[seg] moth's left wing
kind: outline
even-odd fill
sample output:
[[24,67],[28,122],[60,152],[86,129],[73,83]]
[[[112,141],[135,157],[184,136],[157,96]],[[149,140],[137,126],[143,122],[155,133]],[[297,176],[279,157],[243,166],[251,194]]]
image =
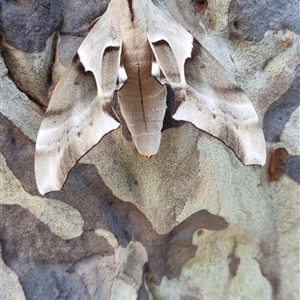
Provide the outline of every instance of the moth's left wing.
[[233,150],[245,165],[264,165],[266,158],[266,149],[264,136],[259,119],[251,102],[238,86],[233,78],[209,52],[194,39],[192,56],[186,60],[185,66],[186,82],[186,93],[185,100],[178,99],[178,107],[173,116],[176,120],[185,120],[191,122],[197,127],[216,137],[222,141]]
[[52,96],[38,135],[36,144],[35,171],[38,188],[41,194],[61,189],[70,170],[83,155],[99,142],[104,135],[119,126],[110,103],[116,87],[120,63],[121,41],[121,35],[104,15],[95,25],[80,47],[77,54],[56,87]]
[[148,30],[148,38],[156,60],[163,74],[158,80],[163,84],[170,84],[175,94],[175,107],[173,113],[173,119],[191,122],[196,127],[207,132],[222,141],[232,149],[245,165],[255,164],[264,165],[266,157],[265,141],[258,117],[250,101],[238,86],[232,77],[213,56],[182,27],[170,17],[161,13],[156,14],[155,21],[150,19],[151,25]]

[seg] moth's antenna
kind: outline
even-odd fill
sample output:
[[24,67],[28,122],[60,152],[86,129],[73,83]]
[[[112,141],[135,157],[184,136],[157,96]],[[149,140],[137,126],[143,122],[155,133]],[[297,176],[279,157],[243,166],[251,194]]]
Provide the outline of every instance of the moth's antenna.
[[130,19],[132,23],[134,20],[134,13],[132,5],[132,0],[127,0],[128,2],[129,9],[130,13]]
[[60,33],[62,34],[74,36],[82,36],[87,34],[94,26],[99,20],[102,17],[98,17],[90,23],[87,29],[81,31],[75,32],[65,32],[61,31]]
[[86,35],[89,31],[90,30],[86,29],[81,31],[75,32],[66,32],[62,31],[59,33],[63,35],[78,36],[82,36]]

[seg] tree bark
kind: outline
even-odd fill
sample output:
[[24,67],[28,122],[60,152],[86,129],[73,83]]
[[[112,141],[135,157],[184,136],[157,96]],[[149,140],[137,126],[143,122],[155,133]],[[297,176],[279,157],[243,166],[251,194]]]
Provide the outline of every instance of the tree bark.
[[2,51],[0,59],[0,136],[1,197],[0,240],[2,249],[0,291],[0,299],[140,299],[233,299],[299,299],[299,213],[300,151],[299,146],[300,26],[298,1],[271,1],[255,2],[248,0],[207,1],[157,0],[153,2],[189,31],[234,77],[251,101],[261,121],[267,145],[267,163],[263,166],[244,166],[229,148],[218,140],[187,123],[167,126],[163,132],[159,153],[150,159],[138,156],[124,126],[108,134],[72,169],[62,190],[41,196],[37,189],[34,173],[34,158],[36,137],[54,86],[73,57],[85,34],[73,35],[87,28],[89,23],[105,11],[108,0],[90,1],[25,0],[16,2],[6,1],[1,2],[0,23]]

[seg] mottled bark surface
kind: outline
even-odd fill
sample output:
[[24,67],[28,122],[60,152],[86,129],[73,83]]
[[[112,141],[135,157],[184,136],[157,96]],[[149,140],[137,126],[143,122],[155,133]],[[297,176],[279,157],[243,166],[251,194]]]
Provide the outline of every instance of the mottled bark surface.
[[35,140],[54,85],[74,55],[84,36],[69,35],[86,29],[92,20],[104,12],[109,1],[1,0],[0,23],[2,49],[0,61],[0,133],[1,201],[0,235],[1,249],[0,298],[5,300],[26,299],[190,299],[250,299],[299,299],[299,203],[300,165],[299,80],[300,76],[299,5],[296,1],[208,1],[207,7],[201,1],[167,0],[153,2],[162,9],[166,10],[215,56],[234,77],[252,102],[261,120],[267,144],[267,162],[265,166],[244,166],[224,144],[189,124],[183,124],[166,119],[159,153],[150,159],[139,157],[124,126],[108,135],[82,159],[71,172],[62,191],[39,195],[34,178],[34,163]]

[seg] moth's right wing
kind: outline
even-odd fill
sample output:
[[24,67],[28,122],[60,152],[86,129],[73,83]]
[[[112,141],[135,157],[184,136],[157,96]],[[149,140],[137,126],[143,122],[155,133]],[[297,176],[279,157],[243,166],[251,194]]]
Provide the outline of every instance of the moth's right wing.
[[99,142],[104,135],[118,127],[119,123],[115,116],[111,106],[111,100],[116,87],[120,63],[121,43],[121,34],[104,15],[95,25],[82,44],[73,60],[56,87],[53,94],[37,137],[35,160],[35,172],[38,188],[41,194],[61,189],[67,177],[70,170],[83,155]]

